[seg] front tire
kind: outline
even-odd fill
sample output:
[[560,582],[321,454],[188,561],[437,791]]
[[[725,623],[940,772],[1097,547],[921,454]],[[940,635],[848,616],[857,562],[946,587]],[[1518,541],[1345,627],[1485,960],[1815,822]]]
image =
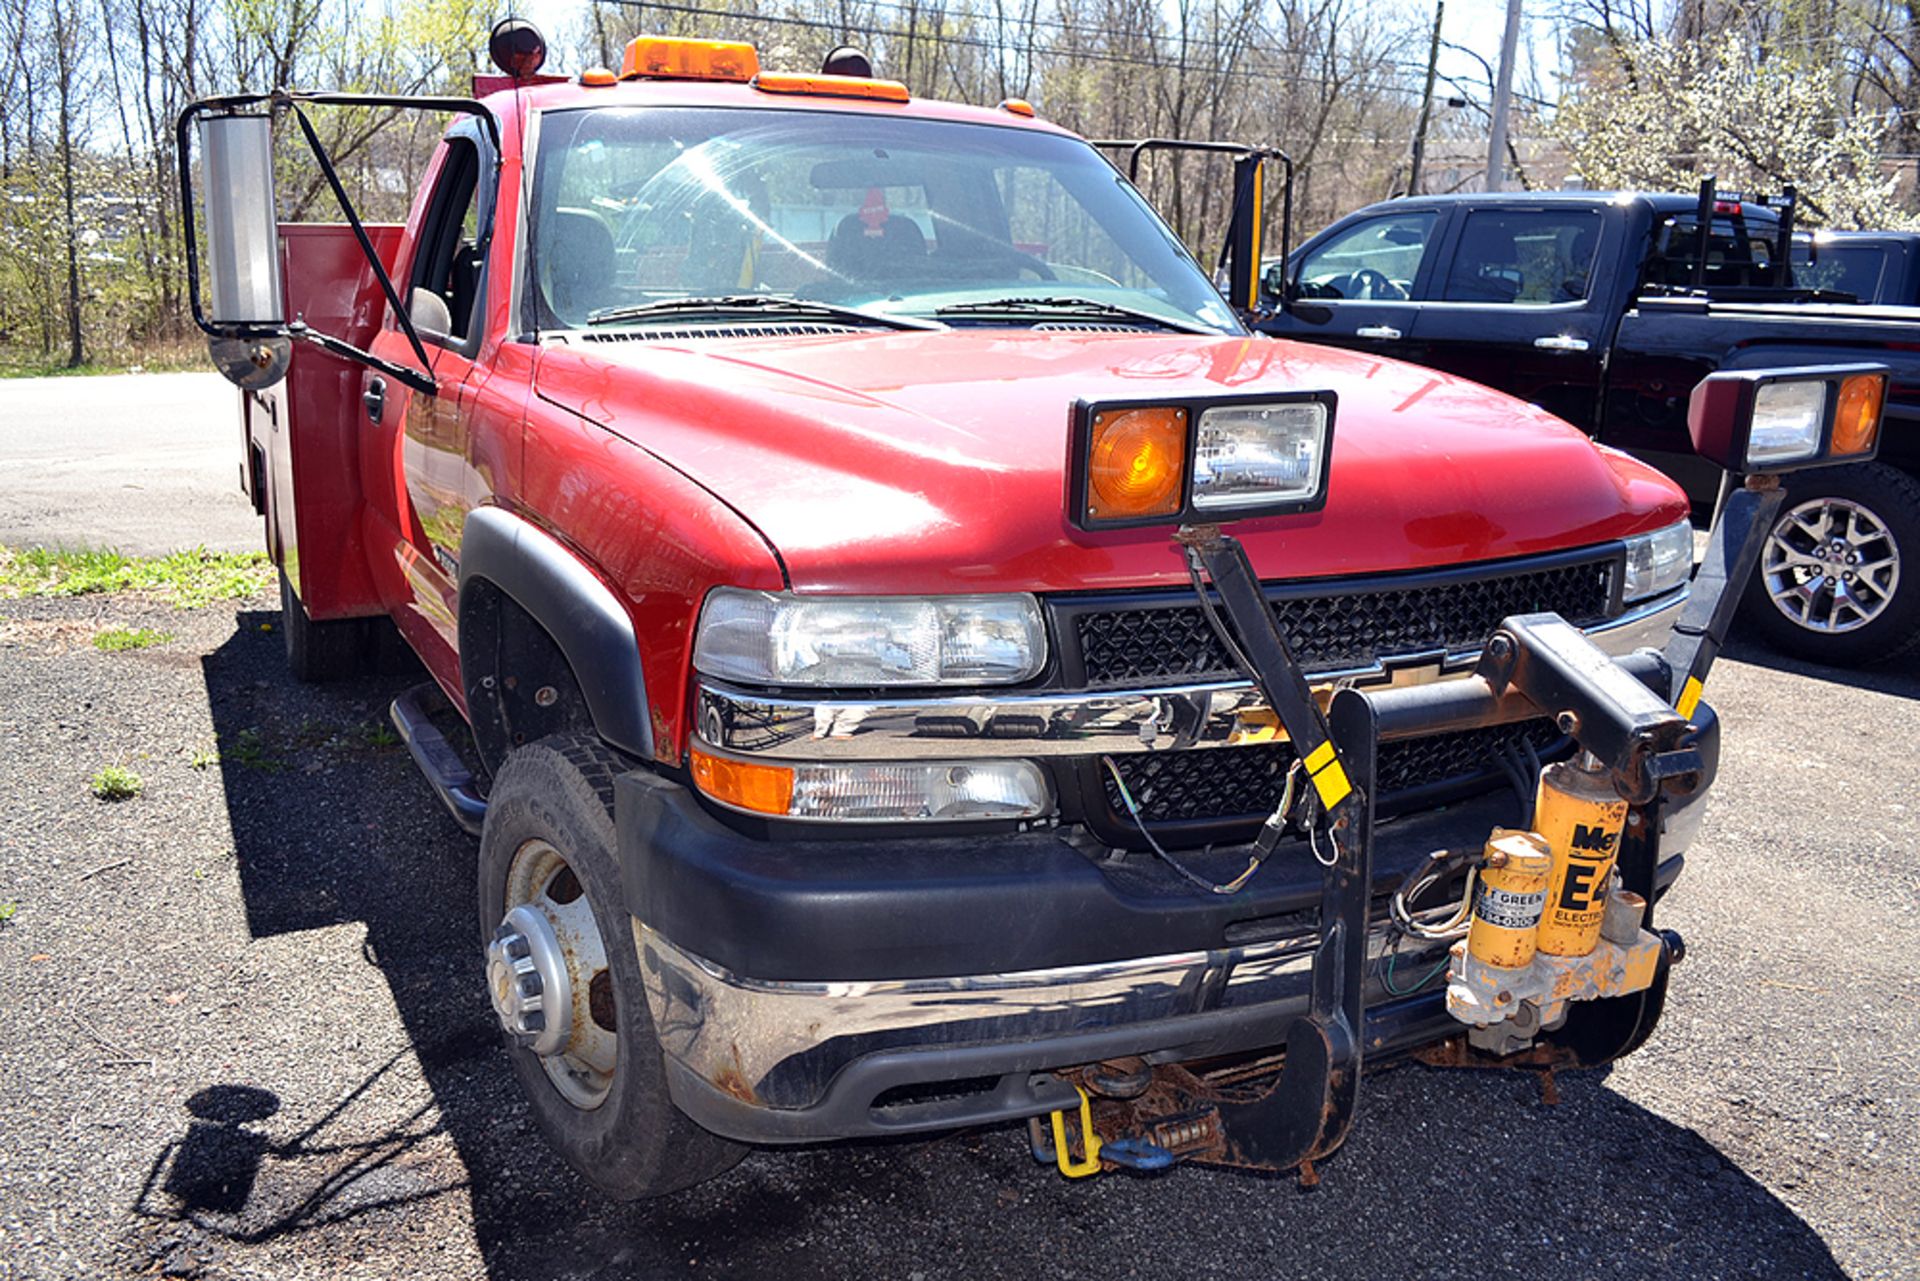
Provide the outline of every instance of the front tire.
[[1920,525],[1920,481],[1885,464],[1869,463],[1804,473],[1790,479],[1782,514],[1766,538],[1759,565],[1743,599],[1743,615],[1772,647],[1796,657],[1833,666],[1854,667],[1888,662],[1920,649]]
[[[548,1141],[583,1177],[614,1199],[633,1200],[669,1193],[716,1176],[740,1161],[747,1150],[699,1128],[670,1102],[662,1053],[651,1020],[631,925],[621,896],[613,813],[613,777],[625,767],[609,749],[589,736],[563,733],[513,751],[495,777],[481,840],[479,867],[479,921],[488,950],[495,1009],[509,1033],[509,1055],[536,1122]],[[563,963],[540,965],[541,957],[557,955]],[[542,996],[549,1007],[529,1017]]]

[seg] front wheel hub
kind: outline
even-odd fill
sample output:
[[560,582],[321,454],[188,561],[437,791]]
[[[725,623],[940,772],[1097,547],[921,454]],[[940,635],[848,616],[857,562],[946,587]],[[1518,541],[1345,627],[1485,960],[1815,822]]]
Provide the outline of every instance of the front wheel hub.
[[1867,626],[1883,614],[1899,590],[1902,566],[1900,550],[1890,527],[1878,514],[1858,502],[1833,495],[1800,503],[1782,515],[1763,547],[1760,577],[1771,603],[1786,618],[1807,631],[1825,635],[1845,633]]
[[531,905],[522,904],[508,913],[487,948],[489,990],[495,1013],[505,1031],[516,1043],[542,1057],[555,1053],[569,1041],[572,1003],[570,978],[560,944],[546,915]]

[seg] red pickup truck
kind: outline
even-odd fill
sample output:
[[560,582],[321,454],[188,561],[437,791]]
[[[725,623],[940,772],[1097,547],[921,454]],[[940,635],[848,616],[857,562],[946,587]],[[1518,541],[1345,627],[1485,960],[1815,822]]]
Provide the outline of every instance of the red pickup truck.
[[[991,109],[922,100],[871,74],[762,72],[751,46],[641,38],[618,73],[540,76],[538,38],[512,23],[495,35],[504,77],[485,98],[413,102],[456,113],[403,228],[274,224],[270,128],[317,105],[370,98],[281,92],[195,103],[180,130],[199,143],[210,295],[195,311],[244,396],[246,479],[282,577],[288,660],[303,679],[369,669],[389,620],[433,679],[396,700],[393,715],[430,783],[478,843],[478,913],[492,1003],[538,1124],[573,1165],[614,1196],[653,1195],[713,1175],[752,1145],[891,1135],[1029,1118],[1036,1152],[1070,1174],[1191,1159],[1307,1171],[1345,1135],[1363,1060],[1491,1061],[1547,1069],[1609,1062],[1652,1030],[1678,940],[1650,928],[1704,807],[1719,731],[1699,688],[1778,491],[1764,474],[1736,493],[1694,587],[1687,498],[1663,476],[1512,397],[1387,359],[1255,337],[1138,192],[1090,145],[1011,100]],[[1765,430],[1774,462],[1873,446],[1875,373],[1802,371],[1723,385],[1701,420],[1736,469]],[[1534,825],[1584,945],[1530,962],[1469,946],[1470,885],[1532,864],[1496,830]],[[1475,917],[1531,946],[1542,897],[1520,886]],[[1576,782],[1595,809],[1555,838]],[[182,160],[190,253],[195,251],[193,169]]]

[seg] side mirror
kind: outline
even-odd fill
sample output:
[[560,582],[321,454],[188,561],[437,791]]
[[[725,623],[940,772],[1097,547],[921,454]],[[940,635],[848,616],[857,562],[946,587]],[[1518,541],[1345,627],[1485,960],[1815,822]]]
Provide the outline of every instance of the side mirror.
[[1287,266],[1284,262],[1276,262],[1266,267],[1262,274],[1262,289],[1264,293],[1277,299],[1290,300],[1292,282],[1289,278]]
[[1872,459],[1876,455],[1890,371],[1884,365],[1854,364],[1718,372],[1705,379],[1692,390],[1687,425],[1697,454],[1726,471],[1739,474],[1776,473]]
[[199,122],[205,188],[208,272],[211,285],[208,320],[217,327],[280,327],[285,321],[273,179],[271,120],[266,114],[203,116]]
[[445,300],[439,295],[427,289],[415,288],[410,295],[408,313],[415,329],[424,335],[443,339],[452,333],[452,322],[450,310]]
[[206,196],[207,264],[210,287],[206,325],[217,332],[209,338],[209,351],[217,368],[229,381],[247,390],[258,390],[279,383],[290,363],[291,345],[284,335],[285,312],[273,178],[271,118],[263,114],[204,115],[198,120]]

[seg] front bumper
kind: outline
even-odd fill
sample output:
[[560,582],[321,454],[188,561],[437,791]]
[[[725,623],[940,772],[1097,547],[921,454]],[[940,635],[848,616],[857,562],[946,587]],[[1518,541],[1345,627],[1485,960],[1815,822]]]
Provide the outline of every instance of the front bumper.
[[[630,911],[675,1103],[710,1130],[749,1142],[794,1142],[947,1128],[1052,1112],[1078,1096],[1046,1071],[1134,1054],[1173,1062],[1273,1046],[1306,1008],[1319,909],[1320,867],[1304,849],[1281,848],[1243,892],[1229,897],[1199,894],[1154,858],[1080,846],[1061,830],[933,839],[909,834],[843,841],[772,841],[746,836],[717,820],[685,789],[642,771],[617,780],[618,827]],[[1374,850],[1372,958],[1378,960],[1385,896],[1432,850],[1482,842],[1491,826],[1516,821],[1513,797],[1501,794],[1379,825]],[[1370,966],[1366,1036],[1369,1055],[1404,1050],[1455,1032],[1438,989],[1402,1000],[1390,992]],[[1704,806],[1705,785],[1651,837],[1639,887],[1655,898],[1679,875],[1681,851]],[[1443,955],[1437,948],[1400,956],[1396,989],[1405,991]],[[1709,779],[1717,757],[1717,721],[1704,705],[1697,716]],[[1245,863],[1245,848],[1213,851],[1213,865],[1228,873]]]

